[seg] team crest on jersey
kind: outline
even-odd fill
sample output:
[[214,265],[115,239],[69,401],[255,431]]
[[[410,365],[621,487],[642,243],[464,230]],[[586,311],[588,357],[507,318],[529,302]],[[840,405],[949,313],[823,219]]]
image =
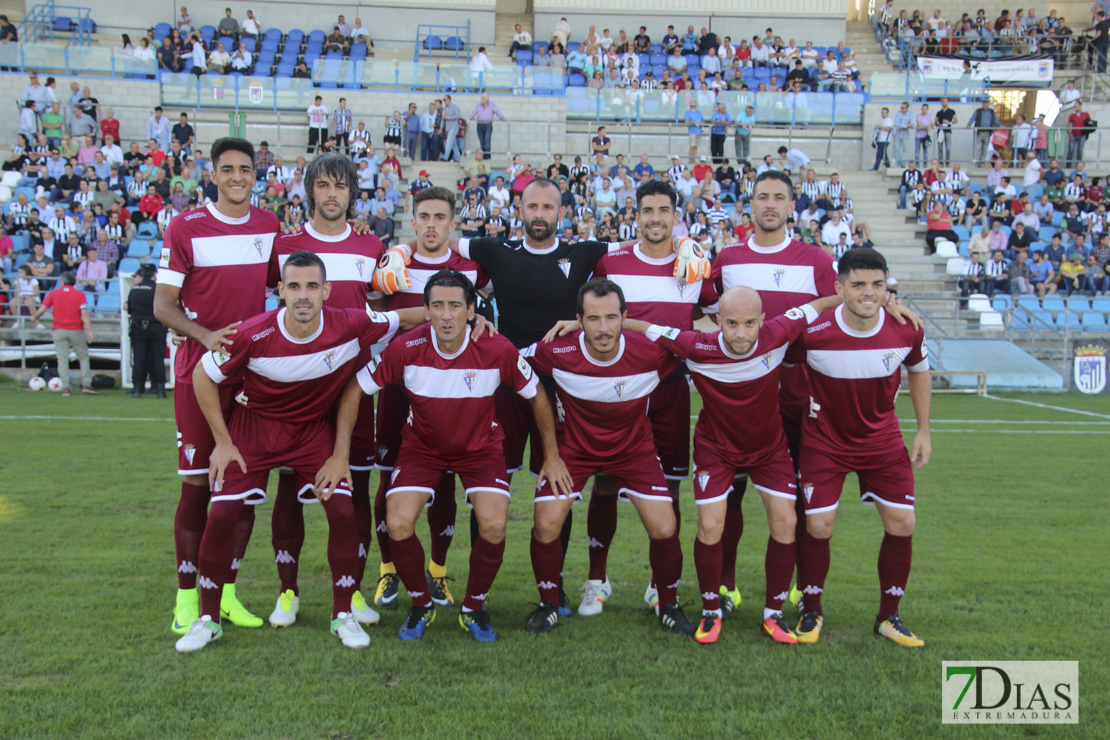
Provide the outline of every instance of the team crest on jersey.
[[468,389],[468,391],[473,392],[473,388],[478,376],[477,371],[466,371],[463,376],[464,381]]
[[358,257],[355,261],[355,265],[361,278],[364,278],[364,271],[366,266],[367,260],[362,257]]
[[706,471],[698,471],[696,474],[697,481],[700,488],[703,492],[707,487],[710,480],[710,474]]
[[618,399],[622,398],[623,393],[626,388],[628,381],[624,378],[614,382],[614,389],[618,398]]
[[335,350],[330,350],[323,354],[322,358],[329,371],[333,370],[333,365],[336,353]]
[[560,269],[563,273],[565,277],[569,278],[569,274],[571,266],[571,262],[569,258],[563,258],[559,259],[557,263]]
[[261,236],[256,236],[253,242],[254,247],[261,257],[263,253],[264,241]]
[[806,501],[808,504],[811,500],[812,495],[814,491],[814,487],[812,483],[803,483],[802,489]]
[[776,287],[781,287],[782,280],[785,276],[786,272],[784,268],[779,268],[774,271],[773,275],[773,279]]
[[882,356],[882,360],[884,367],[888,373],[892,372],[892,367],[897,357],[897,353],[892,350],[887,352]]
[[187,462],[192,465],[196,450],[194,444],[184,444],[183,451]]
[[773,352],[767,352],[761,356],[761,360],[765,367],[765,368],[770,369],[770,365],[772,360]]
[[687,287],[688,283],[681,281],[676,281],[676,285],[680,296],[680,299],[684,298],[684,294]]

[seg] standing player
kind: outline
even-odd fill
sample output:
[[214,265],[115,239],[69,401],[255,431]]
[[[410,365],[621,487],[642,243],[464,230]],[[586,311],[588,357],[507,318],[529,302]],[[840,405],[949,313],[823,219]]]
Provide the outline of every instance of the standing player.
[[[325,305],[330,308],[363,310],[367,307],[373,270],[384,250],[377,236],[356,234],[346,220],[355,218],[353,193],[358,192],[358,175],[350,159],[337,153],[318,155],[306,168],[305,183],[309,222],[301,232],[279,236],[276,240],[270,265],[269,285],[274,288],[279,282],[282,267],[289,256],[298,251],[309,251],[319,256],[326,267],[330,289]],[[315,503],[318,499],[306,490],[298,491],[295,476],[282,470],[274,503],[272,523],[272,543],[281,584],[277,603],[269,621],[275,628],[294,624],[299,605],[298,564],[305,535],[302,504]],[[354,579],[361,585],[368,553],[373,537],[373,520],[369,497],[369,480],[375,459],[373,399],[367,398],[360,409],[355,442],[350,463],[352,474],[351,494],[359,540],[359,560]],[[372,624],[378,622],[379,615],[367,604],[356,586],[350,609],[362,624]],[[356,368],[370,359],[370,347],[365,347],[365,356]],[[379,299],[374,308],[381,309],[384,302]]]
[[494,418],[496,389],[503,384],[530,401],[547,444],[542,483],[550,474],[561,490],[569,490],[569,478],[554,443],[554,419],[546,394],[537,392],[537,377],[509,341],[498,335],[478,344],[470,340],[467,323],[474,319],[476,292],[469,278],[454,270],[443,270],[429,277],[424,288],[426,316],[432,323],[398,338],[377,359],[359,371],[350,384],[341,405],[334,457],[329,467],[329,479],[338,479],[330,470],[343,467],[347,459],[356,406],[362,393],[372,394],[392,384],[404,384],[410,406],[409,419],[403,431],[403,442],[392,469],[387,501],[387,520],[394,565],[413,602],[398,635],[403,640],[418,640],[435,618],[435,606],[425,585],[424,551],[413,529],[421,508],[430,506],[442,478],[452,472],[459,475],[478,519],[479,535],[472,546],[469,581],[458,621],[477,641],[496,641],[484,603],[502,561],[509,497],[506,468],[500,446],[502,430]]
[[[674,278],[673,228],[677,203],[676,193],[670,185],[658,180],[649,180],[637,187],[638,221],[641,240],[631,247],[607,254],[597,264],[594,276],[608,278],[621,287],[627,302],[628,317],[688,331],[703,313],[716,313],[717,294],[708,278],[690,283]],[[679,521],[678,495],[681,481],[689,476],[690,438],[690,390],[685,374],[677,372],[662,380],[651,396],[648,411],[654,442],[672,498],[677,528]],[[617,524],[617,491],[610,476],[596,476],[588,507],[587,522],[590,567],[578,612],[585,616],[599,614],[612,591],[607,576],[607,557]],[[653,609],[659,601],[654,582],[648,585],[645,600]]]
[[[217,202],[174,217],[166,229],[155,296],[155,318],[186,339],[176,354],[174,403],[179,451],[178,473],[182,476],[181,496],[173,525],[179,585],[172,628],[175,633],[184,634],[199,616],[199,600],[196,587],[199,546],[206,527],[209,499],[209,457],[216,442],[197,402],[192,384],[193,371],[205,351],[220,351],[233,345],[236,323],[264,312],[266,277],[274,239],[281,227],[274,213],[251,206],[249,200],[255,176],[253,146],[245,139],[221,138],[210,149],[219,196]],[[237,626],[261,627],[262,620],[248,612],[235,595],[234,579],[253,527],[254,507],[241,507],[240,519],[229,536],[234,538],[234,566],[223,592],[223,616]],[[234,377],[219,386],[219,401],[226,417],[242,382]]]
[[[873,631],[905,647],[920,647],[925,644],[904,625],[897,611],[910,574],[915,501],[913,469],[926,465],[931,453],[930,420],[931,384],[923,330],[889,321],[881,307],[886,294],[887,262],[873,249],[851,249],[839,261],[836,288],[844,304],[822,315],[804,336],[801,343],[809,369],[812,398],[804,424],[799,464],[808,533],[799,565],[798,585],[804,591],[804,609],[796,631],[799,642],[816,643],[823,623],[821,599],[830,562],[829,543],[846,473],[858,474],[861,502],[877,506],[885,532],[878,558],[880,605]],[[903,364],[908,370],[909,386],[918,429],[908,456],[894,408]]]
[[627,308],[621,288],[609,279],[593,278],[578,289],[577,314],[582,329],[564,337],[532,345],[524,353],[536,370],[554,378],[557,385],[558,431],[559,447],[573,482],[569,497],[560,496],[550,483],[541,479],[535,493],[535,515],[530,554],[541,600],[525,627],[530,633],[547,633],[559,623],[557,583],[563,560],[557,539],[567,514],[591,475],[607,472],[616,482],[619,492],[631,498],[650,537],[649,556],[653,581],[659,588],[658,621],[678,634],[693,635],[695,628],[677,602],[677,587],[681,575],[682,555],[670,493],[653,444],[646,410],[652,393],[678,366],[673,357],[638,334],[621,334]]
[[[412,226],[416,234],[415,250],[408,268],[410,284],[387,296],[386,306],[391,309],[423,307],[424,290],[429,278],[441,269],[453,269],[463,274],[478,288],[487,288],[490,280],[477,265],[447,248],[448,237],[457,226],[454,219],[455,195],[447,188],[433,186],[423,189],[413,197]],[[379,392],[377,420],[378,454],[377,466],[381,473],[374,508],[381,559],[380,574],[375,601],[380,608],[397,606],[399,578],[392,560],[386,516],[386,495],[390,486],[389,478],[401,445],[402,432],[409,414],[408,398],[403,383],[393,383]],[[454,475],[444,475],[433,497],[427,515],[430,532],[431,554],[425,577],[433,602],[441,607],[454,603],[447,583],[446,556],[453,538],[457,510]],[[356,427],[356,436],[362,423],[361,418]]]
[[[557,183],[545,178],[536,178],[523,190],[522,203],[525,239],[505,242],[491,238],[448,240],[448,246],[465,258],[473,260],[485,270],[495,287],[499,313],[499,331],[519,349],[527,347],[542,338],[557,321],[574,317],[578,290],[592,274],[599,260],[607,253],[621,248],[621,244],[590,241],[567,243],[556,238],[557,228],[565,212]],[[505,387],[497,392],[497,418],[504,430],[504,450],[509,472],[522,468],[525,445],[530,440],[530,471],[536,473],[544,456],[540,439],[527,403]],[[386,294],[412,283],[405,270],[413,251],[406,245],[398,245],[388,250],[376,274],[377,283]],[[673,276],[693,283],[709,275],[710,262],[694,241],[683,242],[674,259]],[[571,519],[568,515],[561,537],[564,554],[569,543]],[[559,605],[562,616],[570,616],[570,611],[560,585]],[[550,396],[555,391],[548,378],[542,382]]]
[[[231,355],[221,349],[205,353],[195,368],[192,378],[198,403],[215,439],[208,476],[213,491],[211,512],[200,547],[201,614],[175,646],[180,653],[196,651],[222,636],[220,603],[222,588],[236,565],[231,535],[241,509],[263,503],[270,470],[286,465],[292,468],[302,491],[315,488],[329,521],[328,556],[333,582],[332,630],[346,647],[365,647],[370,641],[350,609],[357,586],[358,538],[350,489],[343,481],[328,487],[316,487],[316,475],[331,453],[334,433],[329,413],[355,368],[362,349],[393,336],[403,318],[397,313],[377,314],[358,309],[339,310],[323,307],[331,288],[323,261],[313,253],[301,251],[289,255],[283,267],[280,291],[286,307],[247,319]],[[218,385],[242,376],[243,396],[225,422]],[[411,310],[405,318],[411,327],[423,318]]]
[[[836,276],[832,258],[818,247],[791,239],[787,234],[787,219],[794,211],[793,185],[789,176],[774,170],[767,170],[756,178],[750,205],[754,230],[749,240],[722,251],[713,265],[713,279],[719,295],[736,286],[749,287],[759,292],[765,314],[774,317],[817,298],[834,296]],[[790,453],[796,465],[802,422],[808,400],[808,384],[804,365],[785,364],[780,371],[779,408]],[[726,616],[740,603],[740,594],[735,584],[737,548],[744,526],[741,504],[747,481],[741,476],[729,496],[722,543],[723,568],[721,592],[724,596],[723,612]],[[804,526],[798,525],[797,546],[800,557]],[[798,593],[792,589],[791,602],[796,604]],[[804,522],[799,510],[797,519]]]

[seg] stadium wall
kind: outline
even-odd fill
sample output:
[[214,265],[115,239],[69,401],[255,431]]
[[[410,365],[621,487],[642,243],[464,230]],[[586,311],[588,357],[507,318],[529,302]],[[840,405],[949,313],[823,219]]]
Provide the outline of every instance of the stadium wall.
[[[264,29],[275,26],[285,31],[296,28],[308,31],[317,29],[328,30],[340,13],[352,26],[356,17],[361,18],[375,42],[391,46],[411,44],[415,41],[418,24],[425,23],[465,26],[469,20],[471,42],[492,44],[495,37],[496,0],[468,0],[464,3],[445,0],[412,0],[403,3],[386,0],[364,0],[348,3],[319,0],[212,0],[190,3],[186,0],[160,0],[144,3],[128,3],[124,9],[117,0],[82,0],[75,5],[89,8],[100,32],[134,33],[164,21],[174,25],[181,3],[189,7],[194,26],[216,25],[224,15],[224,9],[230,7],[234,17],[241,23],[248,9],[252,10]],[[27,11],[37,4],[37,0],[23,0]]]

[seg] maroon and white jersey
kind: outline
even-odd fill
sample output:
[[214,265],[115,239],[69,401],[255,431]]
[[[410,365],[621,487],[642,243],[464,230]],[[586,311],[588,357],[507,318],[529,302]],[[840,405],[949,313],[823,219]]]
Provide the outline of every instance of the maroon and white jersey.
[[[781,315],[791,308],[798,307],[817,298],[835,295],[836,270],[832,258],[819,247],[788,239],[776,247],[759,247],[750,239],[721,251],[713,265],[713,280],[719,295],[736,286],[745,286],[756,290],[761,296],[764,314],[769,317]],[[780,401],[783,405],[803,405],[809,396],[804,368],[795,368],[787,365],[781,374]]]
[[465,274],[478,289],[488,288],[491,280],[484,270],[475,262],[461,256],[452,250],[445,248],[445,254],[439,257],[429,257],[415,251],[408,266],[411,283],[409,288],[401,290],[387,297],[387,306],[391,311],[404,308],[423,307],[423,290],[431,276],[443,269],[453,269]]
[[462,347],[452,356],[440,351],[433,326],[426,324],[395,338],[378,357],[357,372],[356,377],[364,392],[369,395],[390,384],[402,384],[406,389],[410,407],[409,418],[402,432],[404,440],[410,439],[446,458],[474,455],[493,447],[499,450],[504,436],[502,429],[495,419],[494,391],[503,383],[526,399],[534,397],[537,390],[537,379],[531,368],[511,343],[501,335],[487,336],[477,342],[471,341],[468,328]]
[[355,234],[349,224],[343,234],[334,236],[324,235],[316,231],[309,222],[299,233],[279,235],[274,243],[273,255],[269,267],[268,287],[275,288],[280,280],[281,270],[290,253],[302,250],[312,252],[321,258],[325,266],[327,280],[332,284],[331,293],[325,304],[330,307],[344,309],[365,309],[368,297],[380,297],[380,294],[371,294],[370,283],[377,263],[385,250],[377,236]]
[[[280,229],[279,221],[274,213],[251,206],[246,217],[232,218],[220,213],[213,203],[202,208],[174,216],[165,231],[157,282],[180,288],[180,304],[187,317],[209,330],[217,330],[264,312],[266,279],[273,243]],[[175,379],[177,383],[190,383],[193,369],[207,349],[189,338],[176,352]]]
[[388,341],[397,331],[399,318],[395,312],[373,313],[363,309],[336,309],[324,307],[320,315],[320,326],[313,336],[298,340],[289,334],[284,323],[285,307],[249,319],[240,326],[231,355],[221,352],[206,352],[200,360],[210,378],[217,384],[243,373],[244,385],[240,403],[258,415],[283,421],[306,422],[322,419],[331,409],[358,366],[356,361],[362,349],[381,341]]
[[642,320],[665,326],[673,326],[684,331],[693,329],[693,308],[700,306],[705,313],[717,313],[718,296],[711,280],[700,280],[691,284],[673,277],[674,255],[656,259],[642,253],[638,243],[631,248],[610,252],[599,260],[593,276],[608,278],[620,286],[625,296],[629,318]]
[[605,362],[596,360],[588,354],[583,332],[578,331],[548,343],[536,343],[521,351],[537,371],[554,379],[557,385],[557,411],[560,455],[592,459],[615,459],[648,449],[654,451],[652,432],[647,413],[650,396],[660,382],[674,371],[679,364],[673,356],[641,335],[628,332],[622,333],[616,358]]
[[710,334],[654,325],[647,332],[647,337],[686,362],[704,402],[695,428],[695,437],[733,456],[749,456],[771,447],[781,447],[784,442],[778,395],[780,372],[789,345],[798,339],[810,321],[818,317],[813,307],[806,305],[800,308],[789,309],[784,315],[767,320],[760,331],[756,344],[746,355],[736,355],[727,348],[719,332]]
[[831,453],[848,452],[856,454],[904,446],[895,411],[895,399],[899,387],[901,366],[905,365],[910,372],[923,372],[929,369],[924,332],[909,324],[901,325],[887,318],[886,310],[880,311],[878,326],[867,332],[858,332],[848,327],[843,318],[844,307],[840,306],[823,314],[807,329],[797,347],[804,350],[809,372],[811,392],[810,410],[803,424],[803,444]]

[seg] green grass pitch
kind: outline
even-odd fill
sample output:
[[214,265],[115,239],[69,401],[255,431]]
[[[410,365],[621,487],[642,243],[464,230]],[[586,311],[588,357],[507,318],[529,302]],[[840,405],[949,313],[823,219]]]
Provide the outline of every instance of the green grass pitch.
[[[847,482],[836,530],[821,640],[816,646],[778,647],[760,633],[766,521],[758,496],[748,495],[737,582],[745,598],[714,647],[664,632],[641,601],[648,576],[646,537],[631,506],[622,506],[609,568],[615,592],[601,617],[568,619],[550,636],[535,638],[521,629],[537,598],[527,552],[531,514],[530,477],[515,478],[506,559],[490,598],[490,611],[501,642],[477,645],[458,627],[456,608],[440,609],[437,621],[418,643],[402,643],[395,637],[406,608],[385,612],[366,651],[345,651],[327,631],[330,600],[323,512],[311,509],[301,571],[302,602],[298,625],[282,631],[226,627],[223,639],[196,655],[177,655],[169,628],[175,585],[171,524],[179,492],[171,401],[131,400],[119,392],[68,399],[3,383],[0,397],[0,738],[405,738],[412,737],[755,738],[1107,737],[1110,732],[1105,586],[1110,576],[1105,449],[1110,441],[1110,397],[1003,395],[1003,400],[961,396],[934,397],[933,461],[917,475],[918,524],[912,573],[901,616],[928,644],[915,652],[874,637],[870,631],[879,598],[875,564],[882,529],[874,509],[858,505],[854,477]],[[1079,660],[1079,726],[941,726],[941,660]],[[263,618],[271,611],[278,588],[269,540],[269,507],[263,505],[239,581],[239,595]],[[565,574],[571,598],[587,572],[585,507],[579,505]],[[684,600],[698,595],[692,556],[695,510],[688,481],[683,487]],[[457,599],[464,589],[470,541],[462,506],[448,566]],[[897,403],[908,440],[915,425],[907,396]]]

